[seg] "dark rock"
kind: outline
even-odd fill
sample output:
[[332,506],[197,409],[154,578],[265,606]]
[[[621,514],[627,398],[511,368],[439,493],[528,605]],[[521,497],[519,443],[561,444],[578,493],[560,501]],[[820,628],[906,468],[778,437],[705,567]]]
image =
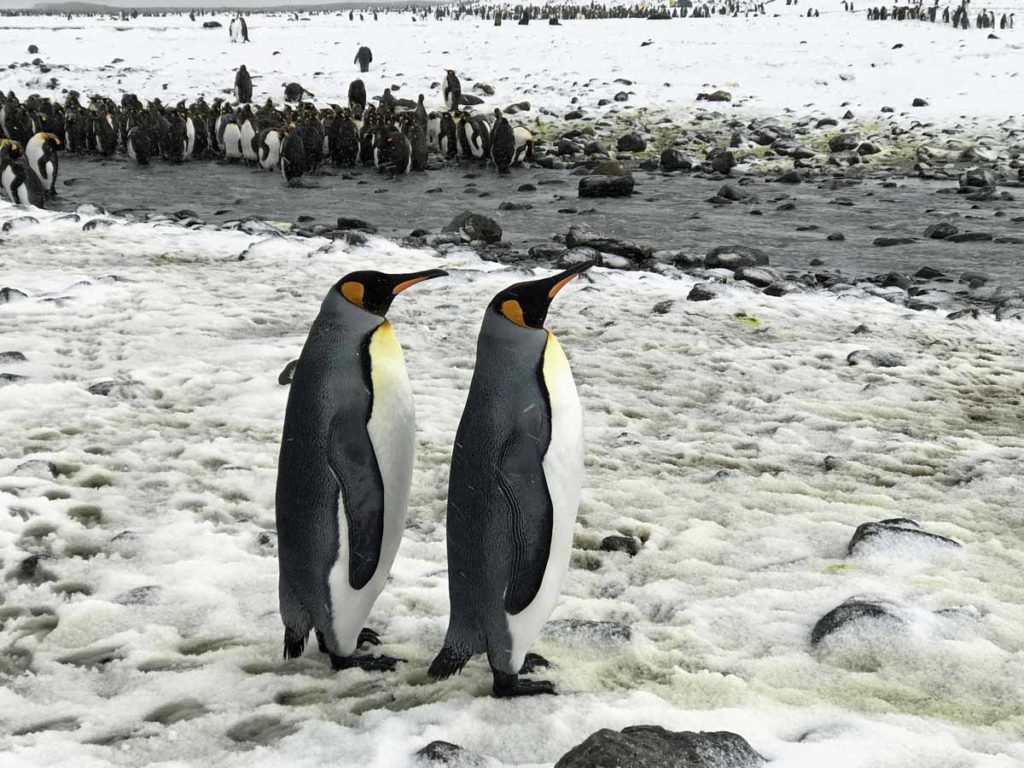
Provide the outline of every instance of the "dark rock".
[[865,141],[858,146],[856,150],[862,156],[877,154],[881,152],[880,148],[873,144]]
[[927,227],[924,232],[924,237],[931,239],[945,239],[960,232],[956,226],[948,222],[939,222]]
[[836,232],[838,233],[831,233],[827,236],[826,241],[838,242],[845,241],[845,234]]
[[775,181],[779,183],[795,184],[799,184],[802,180],[798,172],[795,169],[787,171],[775,178]]
[[915,107],[924,107],[929,106],[928,102],[922,98],[918,97],[913,99],[912,106]]
[[818,120],[816,124],[816,128],[821,129],[821,128],[838,126],[838,121],[833,118],[823,118]]
[[997,182],[993,173],[987,169],[973,168],[964,172],[959,179],[959,186],[961,191],[972,190],[979,188],[986,188],[995,189]]
[[782,280],[774,282],[762,291],[763,294],[771,296],[779,297],[802,291],[804,288],[801,284],[788,280]]
[[839,167],[847,167],[860,164],[862,162],[861,157],[855,150],[835,152],[829,156],[829,164]]
[[887,548],[902,545],[913,547],[925,546],[958,548],[962,545],[952,539],[924,531],[916,521],[905,518],[897,518],[861,524],[856,530],[848,545],[848,555],[854,555],[858,549],[862,551],[874,547]]
[[626,552],[631,558],[640,552],[640,543],[636,537],[619,535],[612,535],[604,538],[601,543],[599,550],[609,552]]
[[904,237],[880,237],[873,240],[873,245],[880,247],[887,247],[910,244],[915,242],[916,238]]
[[635,262],[645,261],[651,258],[654,252],[651,248],[628,241],[619,240],[597,232],[585,225],[573,225],[565,238],[566,246],[571,249],[580,248],[590,248],[601,253],[611,254],[623,257]]
[[26,362],[27,360],[26,356],[19,351],[10,351],[0,352],[0,363],[13,363]]
[[739,266],[734,273],[735,279],[750,283],[760,288],[764,288],[772,284],[778,280],[778,276],[771,270],[762,267],[746,266]]
[[721,295],[720,283],[696,283],[687,296],[687,300],[696,302],[713,300]]
[[671,148],[667,148],[661,154],[660,161],[661,167],[668,171],[675,171],[680,170],[687,171],[692,170],[695,164],[693,160],[678,150]]
[[28,298],[27,294],[18,289],[9,287],[0,288],[0,304],[11,303]]
[[710,93],[698,93],[696,100],[699,101],[722,102],[731,102],[733,96],[729,92],[722,90],[717,90]]
[[652,310],[653,314],[663,315],[668,313],[675,304],[674,300],[668,299],[670,300],[664,300],[655,304]]
[[483,768],[486,764],[485,758],[478,754],[453,743],[438,740],[430,743],[415,753],[416,764],[436,768],[443,766],[454,768]]
[[811,637],[811,646],[818,646],[823,640],[849,626],[875,625],[885,629],[899,630],[905,628],[905,621],[895,613],[891,607],[881,602],[854,599],[850,599],[824,615],[813,627]]
[[847,133],[843,132],[836,135],[829,140],[828,145],[831,152],[836,153],[856,150],[861,142],[860,136],[855,133]]
[[580,178],[578,195],[583,198],[600,198],[627,197],[633,194],[634,180],[631,175],[623,176],[599,176],[593,175]]
[[624,102],[628,101],[629,97],[629,93],[622,91],[615,93],[613,100],[616,102]]
[[617,149],[621,152],[642,152],[646,150],[646,142],[642,137],[635,133],[628,133],[619,138],[617,142]]
[[967,242],[974,242],[989,241],[993,240],[992,234],[983,232],[964,232],[951,235],[945,238],[946,242],[960,243]]
[[558,760],[554,768],[754,768],[765,764],[763,757],[752,749],[748,742],[739,735],[729,732],[670,732],[659,726],[638,725],[626,727],[620,732],[607,729],[597,731]]
[[624,163],[617,161],[608,161],[597,164],[592,170],[590,175],[599,176],[631,176],[630,171]]
[[453,219],[443,228],[441,232],[457,232],[467,241],[482,241],[488,243],[500,242],[502,238],[502,229],[496,221],[486,216],[468,211],[464,211]]
[[739,189],[733,185],[729,184],[724,184],[717,193],[717,197],[731,202],[752,201],[757,199],[751,194]]
[[520,203],[505,201],[500,204],[498,208],[499,211],[519,211],[532,210],[534,206],[529,203]]
[[904,290],[909,289],[912,283],[910,277],[903,273],[893,271],[881,276],[880,283],[881,287],[898,287]]
[[705,255],[704,266],[708,268],[717,268],[721,267],[733,269],[743,266],[766,266],[770,263],[767,254],[756,248],[740,245],[716,246]]
[[886,368],[901,367],[906,365],[905,361],[900,355],[890,352],[875,352],[868,350],[855,350],[847,355],[846,359],[850,366],[863,365],[868,365],[881,368]]
[[222,26],[220,22],[214,21],[208,21],[203,23],[203,28],[208,29],[212,29],[219,28]]
[[373,234],[377,232],[377,228],[362,219],[347,217],[338,217],[335,229],[343,231],[356,230]]
[[294,372],[299,361],[296,359],[289,362],[284,368],[279,375],[278,380],[279,385],[288,385],[292,383]]
[[565,121],[582,119],[584,117],[584,113],[579,110],[574,110],[569,112],[564,115],[564,119]]
[[927,280],[932,280],[938,278],[945,277],[945,274],[939,270],[928,266],[926,266],[919,269],[914,275],[915,278]]
[[727,176],[736,164],[735,156],[731,151],[719,148],[715,148],[707,151],[707,157],[713,170]]

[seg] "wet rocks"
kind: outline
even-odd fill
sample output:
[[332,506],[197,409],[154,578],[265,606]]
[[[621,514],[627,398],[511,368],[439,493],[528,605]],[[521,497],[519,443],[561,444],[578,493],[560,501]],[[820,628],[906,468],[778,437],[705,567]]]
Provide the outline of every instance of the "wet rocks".
[[459,233],[466,242],[481,241],[487,243],[493,243],[500,242],[502,238],[502,228],[495,220],[483,215],[464,210],[443,228],[443,232]]
[[885,551],[896,553],[901,558],[916,551],[933,551],[937,549],[952,550],[962,545],[950,538],[924,531],[916,521],[906,518],[894,518],[875,522],[862,523],[856,530],[848,545],[848,555],[863,554],[868,552]]
[[740,245],[726,245],[713,248],[705,256],[703,265],[707,268],[720,268],[735,269],[742,266],[766,266],[770,263],[767,254],[756,248]]
[[706,283],[698,283],[693,286],[687,296],[687,300],[696,302],[714,300],[722,295],[722,287],[720,283]]
[[377,232],[376,227],[361,219],[349,217],[338,217],[335,229],[341,231],[349,231],[354,230],[372,234]]
[[765,764],[764,759],[739,735],[729,732],[671,732],[659,726],[638,725],[628,727],[619,732],[606,729],[597,731],[567,753],[555,764],[555,768],[689,768],[754,768]]
[[983,232],[965,232],[953,234],[945,238],[946,242],[960,243],[969,242],[976,242],[989,241],[993,240],[993,236],[989,233]]
[[617,142],[617,150],[621,152],[642,152],[646,150],[647,146],[646,142],[638,133],[629,133],[620,137]]
[[931,239],[945,239],[951,236],[958,234],[959,230],[956,226],[948,222],[939,222],[927,227],[924,232],[924,237]]
[[640,552],[640,542],[635,536],[612,535],[604,538],[600,545],[600,550],[607,552],[626,552],[631,558]]
[[964,172],[959,179],[959,188],[961,192],[973,192],[979,189],[989,189],[994,190],[997,184],[995,176],[992,172],[986,169],[976,168],[972,168]]
[[730,150],[718,148],[712,148],[707,151],[707,159],[713,170],[727,176],[736,165],[735,155]]
[[486,759],[478,754],[458,745],[444,741],[438,740],[430,743],[415,753],[415,764],[431,768],[481,768],[487,764]]
[[635,184],[632,175],[620,176],[593,175],[580,178],[578,190],[579,198],[606,198],[627,197],[633,194]]
[[694,160],[675,148],[668,148],[661,153],[660,160],[660,164],[663,169],[667,171],[691,171],[696,164]]
[[910,244],[915,242],[917,238],[907,237],[877,237],[872,242],[873,245],[879,247],[889,247]]
[[573,225],[565,238],[566,246],[571,249],[582,248],[589,248],[601,253],[620,256],[635,262],[645,261],[651,258],[653,252],[651,248],[629,241],[620,240],[597,232],[585,225]]
[[888,368],[901,367],[906,365],[904,358],[897,353],[891,352],[864,350],[856,350],[849,353],[846,359],[849,365],[853,366],[862,365],[866,365],[881,368]]
[[827,613],[814,624],[811,635],[811,645],[816,648],[829,638],[844,630],[861,631],[883,634],[903,630],[906,624],[905,620],[895,612],[895,607],[880,601],[851,598]]
[[736,280],[747,282],[757,287],[765,288],[775,283],[778,279],[778,275],[772,270],[763,267],[751,266],[740,266],[735,270],[734,275]]
[[723,90],[716,90],[710,93],[706,93],[702,92],[697,94],[696,101],[722,102],[732,102],[732,96],[730,92]]
[[845,133],[840,133],[833,137],[828,142],[829,149],[832,153],[836,153],[856,150],[861,142],[859,134],[855,133]]

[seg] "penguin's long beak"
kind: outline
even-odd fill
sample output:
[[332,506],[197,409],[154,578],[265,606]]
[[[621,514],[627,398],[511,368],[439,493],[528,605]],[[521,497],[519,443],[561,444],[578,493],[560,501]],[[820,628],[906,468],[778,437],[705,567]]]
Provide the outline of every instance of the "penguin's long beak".
[[419,272],[396,275],[391,276],[395,282],[392,288],[392,295],[396,296],[405,290],[421,282],[428,280],[446,276],[449,274],[446,271],[438,269],[432,269]]
[[59,137],[54,134],[50,133],[45,134],[47,137],[55,142],[57,146],[60,146],[61,144]]
[[559,274],[547,279],[553,283],[548,292],[548,298],[553,299],[561,289],[585,271],[591,268],[596,263],[593,261],[587,261],[573,266]]

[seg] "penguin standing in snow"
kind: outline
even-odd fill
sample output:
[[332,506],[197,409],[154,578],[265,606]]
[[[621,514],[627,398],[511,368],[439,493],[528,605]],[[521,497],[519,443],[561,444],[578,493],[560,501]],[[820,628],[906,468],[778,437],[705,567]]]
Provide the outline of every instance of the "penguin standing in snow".
[[348,89],[348,96],[349,108],[354,116],[360,117],[365,109],[367,100],[365,85],[361,79],[356,79],[351,82]]
[[464,114],[457,121],[459,153],[465,159],[486,159],[491,155],[490,128],[487,122],[481,116]]
[[282,174],[288,186],[299,186],[303,175],[306,169],[306,152],[302,132],[298,131],[295,124],[291,124],[281,141],[280,158],[280,163]]
[[500,174],[509,174],[511,166],[515,159],[516,149],[514,132],[508,120],[502,115],[500,110],[496,108],[494,112],[495,120],[491,129],[491,157]]
[[6,139],[0,139],[0,184],[13,204],[30,205],[40,208],[45,208],[45,196],[43,187],[38,178],[29,169],[24,157],[21,145],[16,142]]
[[252,99],[252,82],[251,77],[247,70],[245,65],[241,65],[237,71],[234,86],[234,94],[238,102],[245,104],[250,103]]
[[[499,698],[555,692],[551,682],[519,680],[529,650],[554,607],[569,566],[574,524],[580,497],[583,466],[582,413],[571,370],[557,339],[543,327],[549,305],[560,289],[592,265],[587,261],[551,277],[517,284],[498,293],[486,310],[478,341],[476,364],[465,409],[456,435],[449,482],[447,544],[451,613],[443,648],[429,668],[430,677],[441,680],[461,670],[473,655],[486,651],[493,676],[493,694]],[[541,664],[539,657],[530,658],[531,664]]]
[[241,17],[237,15],[229,22],[229,37],[231,43],[236,43],[240,41],[242,32],[241,23]]
[[357,52],[353,62],[358,64],[362,73],[368,72],[370,63],[372,63],[372,51],[366,46],[360,46]]
[[457,112],[460,106],[461,94],[461,84],[454,70],[449,70],[446,70],[446,78],[443,87],[443,98],[447,109],[452,112]]
[[56,197],[56,183],[58,171],[58,162],[57,149],[61,144],[60,140],[54,133],[38,132],[31,138],[25,148],[25,155],[30,170],[38,179],[44,190],[45,197]]
[[354,272],[341,279],[328,293],[313,324],[296,367],[287,406],[280,455],[276,496],[280,612],[284,627],[284,658],[300,657],[311,628],[335,670],[353,667],[382,671],[394,669],[397,658],[353,655],[360,644],[381,642],[375,632],[363,626],[387,580],[405,527],[415,448],[415,422],[412,392],[401,348],[385,315],[397,294],[422,281],[447,275],[442,270],[432,270],[396,275],[370,271]]

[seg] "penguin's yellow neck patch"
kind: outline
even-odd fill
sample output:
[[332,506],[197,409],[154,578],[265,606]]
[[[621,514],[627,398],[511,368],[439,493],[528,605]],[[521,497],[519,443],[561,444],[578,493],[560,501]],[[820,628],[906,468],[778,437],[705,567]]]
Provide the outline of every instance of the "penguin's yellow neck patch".
[[505,301],[501,305],[501,312],[507,319],[516,324],[523,327],[528,327],[525,321],[522,308],[519,302],[515,300],[510,299]]
[[341,289],[342,295],[351,303],[358,307],[362,308],[365,290],[363,284],[353,281],[349,281],[342,284]]

